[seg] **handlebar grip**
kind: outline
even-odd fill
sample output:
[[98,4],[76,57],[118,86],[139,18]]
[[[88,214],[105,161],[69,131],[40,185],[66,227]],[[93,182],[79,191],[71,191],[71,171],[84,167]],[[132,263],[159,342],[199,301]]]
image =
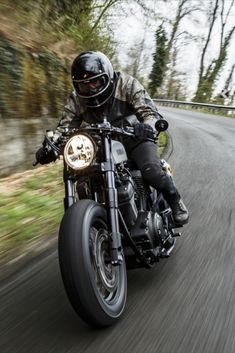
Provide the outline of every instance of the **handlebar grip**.
[[161,132],[166,131],[169,125],[167,121],[163,119],[159,119],[155,124],[155,129],[159,132]]
[[125,130],[126,132],[130,133],[134,133],[134,127],[127,127],[126,125]]

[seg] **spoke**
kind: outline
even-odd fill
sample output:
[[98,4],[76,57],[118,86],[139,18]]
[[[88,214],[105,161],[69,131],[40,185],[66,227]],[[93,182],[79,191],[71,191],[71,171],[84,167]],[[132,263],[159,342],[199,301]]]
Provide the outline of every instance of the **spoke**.
[[115,268],[110,264],[105,263],[105,259],[109,258],[109,242],[107,230],[103,229],[98,230],[94,227],[92,227],[90,233],[90,253],[92,258],[92,262],[94,270],[95,279],[100,295],[104,301],[109,302],[114,298],[117,291],[118,273],[117,268]]

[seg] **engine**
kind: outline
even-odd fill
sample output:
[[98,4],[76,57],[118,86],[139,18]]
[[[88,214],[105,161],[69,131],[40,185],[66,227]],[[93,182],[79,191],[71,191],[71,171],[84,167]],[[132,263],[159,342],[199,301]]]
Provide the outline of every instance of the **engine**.
[[118,193],[119,207],[126,223],[130,231],[132,239],[134,240],[136,244],[145,244],[144,248],[147,249],[155,248],[166,236],[166,231],[161,217],[158,212],[148,210],[147,201],[150,191],[144,182],[140,170],[131,170],[131,177],[128,173],[122,174],[119,178],[119,184],[117,187]]
[[136,191],[134,182],[130,175],[127,173],[121,173],[123,174],[119,174],[118,178],[116,180],[116,184],[118,196],[118,202],[120,210],[126,223],[128,227],[132,227],[135,223],[137,218],[138,212],[135,199],[136,197]]

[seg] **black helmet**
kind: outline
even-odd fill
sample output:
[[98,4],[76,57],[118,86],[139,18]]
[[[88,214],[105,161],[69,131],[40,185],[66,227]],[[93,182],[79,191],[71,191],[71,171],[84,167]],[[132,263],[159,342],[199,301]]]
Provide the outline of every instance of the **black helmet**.
[[111,96],[113,92],[114,88],[114,73],[112,65],[108,58],[101,52],[88,51],[82,53],[76,57],[72,64],[71,70],[72,80],[73,84],[78,96],[82,98],[86,103],[87,106],[93,108],[99,107],[105,103]]

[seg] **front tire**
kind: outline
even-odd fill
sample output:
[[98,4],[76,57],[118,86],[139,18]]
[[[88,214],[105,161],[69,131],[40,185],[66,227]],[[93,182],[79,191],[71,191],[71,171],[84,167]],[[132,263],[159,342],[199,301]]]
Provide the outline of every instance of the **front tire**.
[[125,306],[127,290],[126,273],[126,268],[124,258],[122,263],[118,266],[113,266],[110,261],[110,237],[107,227],[106,212],[103,206],[91,200],[81,200],[70,207],[66,212],[61,223],[59,235],[59,257],[60,267],[64,285],[69,299],[73,307],[80,317],[89,324],[100,327],[108,326],[114,323],[121,315]]

